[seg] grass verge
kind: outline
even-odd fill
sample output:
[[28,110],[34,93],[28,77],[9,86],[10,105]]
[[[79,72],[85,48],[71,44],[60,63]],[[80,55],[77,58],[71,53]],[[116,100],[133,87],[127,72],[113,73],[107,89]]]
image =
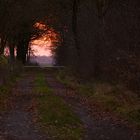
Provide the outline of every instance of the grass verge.
[[3,85],[1,86],[0,87],[0,113],[7,110],[8,106],[8,102],[10,91],[10,87],[8,86]]
[[78,82],[78,81],[75,77],[71,75],[69,77],[69,73],[65,73],[67,72],[64,70],[62,70],[58,72],[57,77],[58,80],[67,86],[70,87],[76,91],[76,93],[80,95],[81,96],[85,97],[89,100],[90,104],[92,102],[93,104],[97,103],[103,110],[115,113],[118,117],[119,116],[128,121],[131,123],[135,124],[136,126],[140,127],[140,100],[138,96],[134,93],[130,91],[124,87],[119,85],[113,85],[113,84],[101,81],[89,82],[87,82],[83,84]]
[[20,77],[16,75],[17,76],[12,76],[8,78],[8,81],[4,84],[0,86],[0,113],[4,112],[5,111],[9,108],[9,99],[11,95],[11,90],[14,84],[19,80],[20,80]]
[[36,94],[40,94],[44,96],[39,96],[38,101],[38,105],[39,121],[41,125],[43,130],[46,132],[50,139],[59,140],[81,140],[83,131],[81,123],[79,119],[73,112],[69,106],[64,102],[64,100],[59,97],[54,95],[53,90],[48,87],[46,83],[45,76],[42,74],[38,74],[35,80],[35,84],[36,86],[35,90]]

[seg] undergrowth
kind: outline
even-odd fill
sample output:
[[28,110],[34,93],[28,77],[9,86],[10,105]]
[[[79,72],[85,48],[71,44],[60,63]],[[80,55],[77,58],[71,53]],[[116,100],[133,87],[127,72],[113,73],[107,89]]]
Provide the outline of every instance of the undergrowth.
[[8,102],[8,99],[10,91],[10,87],[6,86],[0,86],[0,112],[2,112],[6,110],[7,110],[8,105],[7,107]]
[[9,98],[11,94],[11,90],[16,81],[18,81],[20,77],[19,75],[21,74],[22,70],[22,65],[16,62],[14,63],[16,64],[10,65],[8,62],[8,58],[7,58],[4,56],[0,56],[0,74],[1,72],[0,81],[0,113],[7,110],[8,109],[9,99]]
[[10,75],[12,76],[7,79],[9,79],[5,84],[1,85],[0,86],[0,113],[1,113],[7,110],[9,108],[8,104],[9,106],[9,99],[11,95],[11,90],[14,85],[20,78],[19,74],[18,76],[16,76]]
[[131,123],[133,123],[139,127],[140,127],[140,100],[138,96],[134,93],[121,85],[113,84],[103,81],[101,81],[87,82],[83,84],[78,81],[78,79],[73,76],[65,71],[66,70],[62,70],[57,73],[57,79],[64,84],[69,87],[73,88],[76,92],[78,94],[81,96],[85,97],[91,102],[100,104],[101,108],[105,110],[105,111],[109,111],[115,113],[118,115]]

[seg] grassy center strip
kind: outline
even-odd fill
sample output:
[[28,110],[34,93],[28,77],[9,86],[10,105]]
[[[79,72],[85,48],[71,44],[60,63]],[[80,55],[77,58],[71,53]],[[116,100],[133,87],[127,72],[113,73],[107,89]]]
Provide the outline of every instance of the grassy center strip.
[[47,86],[47,83],[45,79],[45,75],[43,74],[38,74],[35,80],[35,84],[36,86],[35,90],[35,94],[40,94],[44,96],[39,96],[38,101],[38,105],[39,121],[41,124],[42,129],[45,131],[50,138],[50,139],[65,140],[78,140],[82,139],[83,132],[83,128],[81,124],[80,119],[75,115],[71,109],[64,101],[64,100],[59,97],[55,95],[54,96],[53,90],[48,87],[50,86]]

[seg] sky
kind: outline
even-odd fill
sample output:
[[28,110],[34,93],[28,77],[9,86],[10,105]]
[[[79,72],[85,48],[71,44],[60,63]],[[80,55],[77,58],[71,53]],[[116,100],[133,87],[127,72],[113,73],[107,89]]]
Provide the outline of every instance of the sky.
[[53,63],[53,58],[50,48],[50,44],[52,43],[48,43],[48,46],[45,45],[47,44],[41,45],[42,46],[35,44],[37,45],[33,45],[31,46],[34,51],[35,58],[34,56],[31,60],[36,62],[40,65],[42,66],[45,65],[49,65],[47,64],[52,65]]
[[46,45],[39,47],[41,46],[36,45],[32,45],[31,47],[34,51],[34,55],[37,56],[52,56],[52,54],[50,48],[45,46]]
[[54,29],[49,27],[45,24],[44,24],[41,22],[37,22],[34,26],[34,28],[39,29],[37,30],[43,31],[41,36],[40,37],[36,39],[31,41],[30,44],[31,47],[34,53],[35,57],[34,58],[37,62],[41,64],[41,63],[45,64],[43,63],[49,64],[47,63],[52,64],[53,62],[53,56],[51,51],[51,47],[52,49],[59,41],[59,33],[57,33]]
[[53,63],[53,58],[51,50],[52,44],[53,44],[51,39],[46,35],[43,35],[43,36],[37,39],[32,41],[31,44],[31,49],[33,50],[35,57],[31,57],[33,58],[31,60],[36,62],[41,65],[49,64],[49,65]]

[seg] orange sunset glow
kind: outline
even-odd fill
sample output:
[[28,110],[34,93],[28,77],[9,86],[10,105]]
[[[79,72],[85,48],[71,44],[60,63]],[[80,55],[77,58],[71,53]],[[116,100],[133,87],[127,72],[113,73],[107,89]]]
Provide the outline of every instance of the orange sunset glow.
[[30,45],[33,51],[34,51],[34,55],[37,56],[52,56],[51,48],[53,47],[59,42],[58,35],[54,30],[55,29],[50,28],[46,25],[40,22],[36,22],[38,23],[35,23],[34,28],[36,28],[41,31],[43,31],[43,33],[36,39],[31,41]]
[[41,37],[31,42],[31,46],[34,51],[34,55],[37,56],[51,56],[52,55],[51,50],[52,42],[50,38],[49,39],[47,35],[47,37],[43,36],[44,37]]

